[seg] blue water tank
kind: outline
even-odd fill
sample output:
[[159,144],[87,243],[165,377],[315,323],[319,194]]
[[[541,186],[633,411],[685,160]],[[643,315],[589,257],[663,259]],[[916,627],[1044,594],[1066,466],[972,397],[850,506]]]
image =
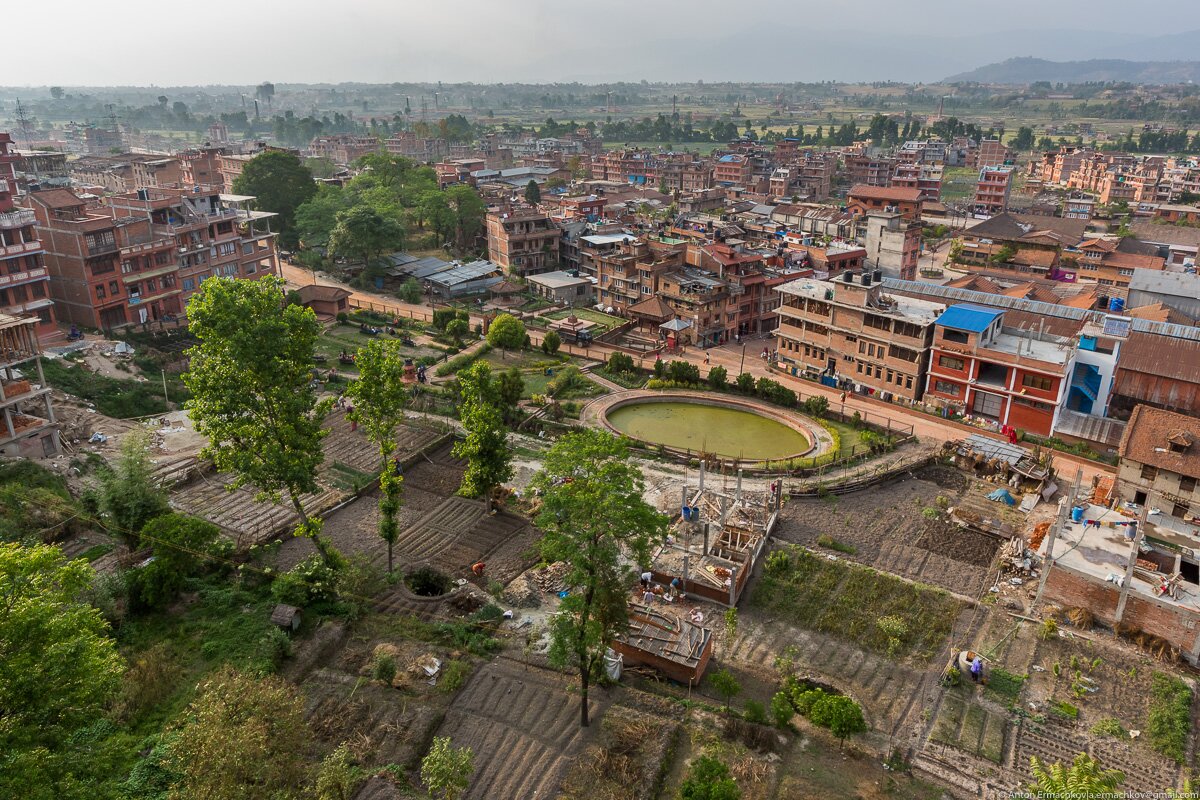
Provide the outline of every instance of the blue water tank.
[[1071,511],[1071,521],[1075,523],[1080,523],[1083,519],[1083,515],[1084,511],[1083,507],[1073,507]]
[[1121,313],[1124,309],[1125,302],[1122,298],[1114,297],[1109,300],[1109,311],[1113,313]]
[[691,508],[687,506],[682,506],[682,517],[684,521],[690,521],[691,517]]

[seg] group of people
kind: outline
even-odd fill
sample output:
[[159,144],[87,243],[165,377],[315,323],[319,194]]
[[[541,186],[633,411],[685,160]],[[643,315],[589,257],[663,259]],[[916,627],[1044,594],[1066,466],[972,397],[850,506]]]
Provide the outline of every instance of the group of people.
[[681,580],[677,577],[673,578],[666,588],[661,584],[656,583],[653,579],[653,574],[649,570],[641,573],[639,584],[644,604],[651,605],[658,601],[672,603],[687,597],[682,591]]

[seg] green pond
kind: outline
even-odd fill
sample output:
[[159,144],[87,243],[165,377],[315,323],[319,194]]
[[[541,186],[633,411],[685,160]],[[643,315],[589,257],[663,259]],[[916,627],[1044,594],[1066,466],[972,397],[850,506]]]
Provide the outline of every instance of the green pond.
[[619,407],[607,413],[608,422],[620,432],[635,439],[679,449],[689,449],[731,458],[754,460],[778,460],[806,452],[811,445],[803,434],[771,418],[736,408],[695,403],[666,401],[633,403]]

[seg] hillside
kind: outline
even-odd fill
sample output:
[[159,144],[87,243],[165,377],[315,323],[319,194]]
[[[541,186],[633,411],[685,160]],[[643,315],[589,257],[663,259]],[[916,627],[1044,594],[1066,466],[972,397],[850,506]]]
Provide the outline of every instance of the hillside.
[[1200,61],[1131,61],[1116,59],[1099,59],[1057,62],[1039,58],[1021,57],[990,64],[946,78],[947,83],[960,82],[1026,84],[1041,81],[1072,83],[1114,81],[1154,84],[1176,83],[1200,80]]

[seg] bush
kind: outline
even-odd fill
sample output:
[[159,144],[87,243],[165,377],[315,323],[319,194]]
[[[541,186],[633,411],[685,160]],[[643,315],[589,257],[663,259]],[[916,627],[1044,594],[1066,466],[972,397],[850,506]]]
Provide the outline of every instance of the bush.
[[756,724],[766,724],[768,720],[766,710],[762,703],[754,700],[747,700],[744,706],[744,714],[746,721]]
[[518,350],[525,346],[528,339],[524,325],[520,320],[509,314],[501,313],[490,324],[487,335],[487,341],[491,346],[500,348],[504,350]]
[[614,352],[610,354],[607,364],[607,371],[614,373],[630,373],[635,371],[635,363],[632,357],[627,354],[620,352]]
[[866,731],[867,727],[860,706],[850,698],[843,695],[835,695],[826,693],[813,704],[809,717],[815,724],[829,729],[839,740],[843,740],[849,736]]
[[908,625],[903,618],[897,615],[889,615],[880,618],[876,621],[876,625],[880,632],[888,637],[888,657],[894,657],[901,645],[902,641],[909,631]]
[[396,664],[393,656],[389,653],[381,652],[374,659],[371,668],[371,672],[372,678],[385,684],[390,686],[395,677],[397,670]]
[[748,373],[740,373],[736,379],[735,384],[738,391],[744,394],[753,394],[756,387],[756,380],[752,374]]
[[417,279],[411,277],[398,288],[397,295],[403,302],[411,304],[417,304],[421,302],[422,298],[422,289],[421,285]]
[[701,755],[691,762],[687,776],[680,786],[680,797],[684,800],[738,800],[741,794],[726,765],[717,759],[706,755]]
[[319,554],[314,554],[300,562],[290,570],[279,575],[271,585],[271,595],[277,602],[300,607],[305,607],[315,602],[333,602],[337,597],[336,586],[337,576],[334,569],[328,566]]
[[1104,718],[1093,725],[1090,730],[1093,735],[1109,737],[1119,739],[1128,739],[1128,732],[1116,718]]
[[458,310],[451,308],[435,309],[432,316],[432,326],[441,331],[445,331],[447,325],[451,322],[458,318]]
[[850,555],[856,554],[857,550],[854,546],[843,543],[835,539],[828,534],[820,534],[816,541],[817,545],[825,548]]
[[449,661],[443,665],[441,678],[437,686],[440,692],[451,693],[458,691],[464,684],[471,673],[472,667],[469,662],[455,659]]
[[689,362],[680,360],[675,360],[668,364],[665,374],[668,379],[677,383],[687,385],[695,385],[701,382],[699,367]]
[[768,573],[778,575],[786,575],[791,571],[792,565],[789,553],[785,550],[777,550],[769,553],[766,563],[766,569]]
[[347,312],[339,312],[336,316],[336,321],[341,325],[345,325],[349,324],[349,316]]
[[1045,642],[1058,637],[1058,625],[1054,618],[1048,617],[1043,622],[1038,631],[1038,638]]
[[715,390],[724,390],[727,386],[727,370],[722,366],[717,365],[711,368],[707,377],[707,382],[710,387]]
[[551,330],[544,335],[541,347],[544,354],[551,355],[556,354],[560,348],[562,343],[561,337],[557,331]]
[[776,725],[782,728],[786,728],[794,715],[795,711],[788,693],[783,691],[779,691],[774,694],[771,700],[770,708],[772,717]]
[[828,411],[829,405],[829,401],[825,396],[817,395],[806,399],[803,404],[803,410],[808,414],[815,417],[823,416]]
[[709,680],[712,687],[724,700],[726,709],[728,710],[732,698],[741,692],[742,688],[740,684],[728,669],[722,669],[710,676]]

